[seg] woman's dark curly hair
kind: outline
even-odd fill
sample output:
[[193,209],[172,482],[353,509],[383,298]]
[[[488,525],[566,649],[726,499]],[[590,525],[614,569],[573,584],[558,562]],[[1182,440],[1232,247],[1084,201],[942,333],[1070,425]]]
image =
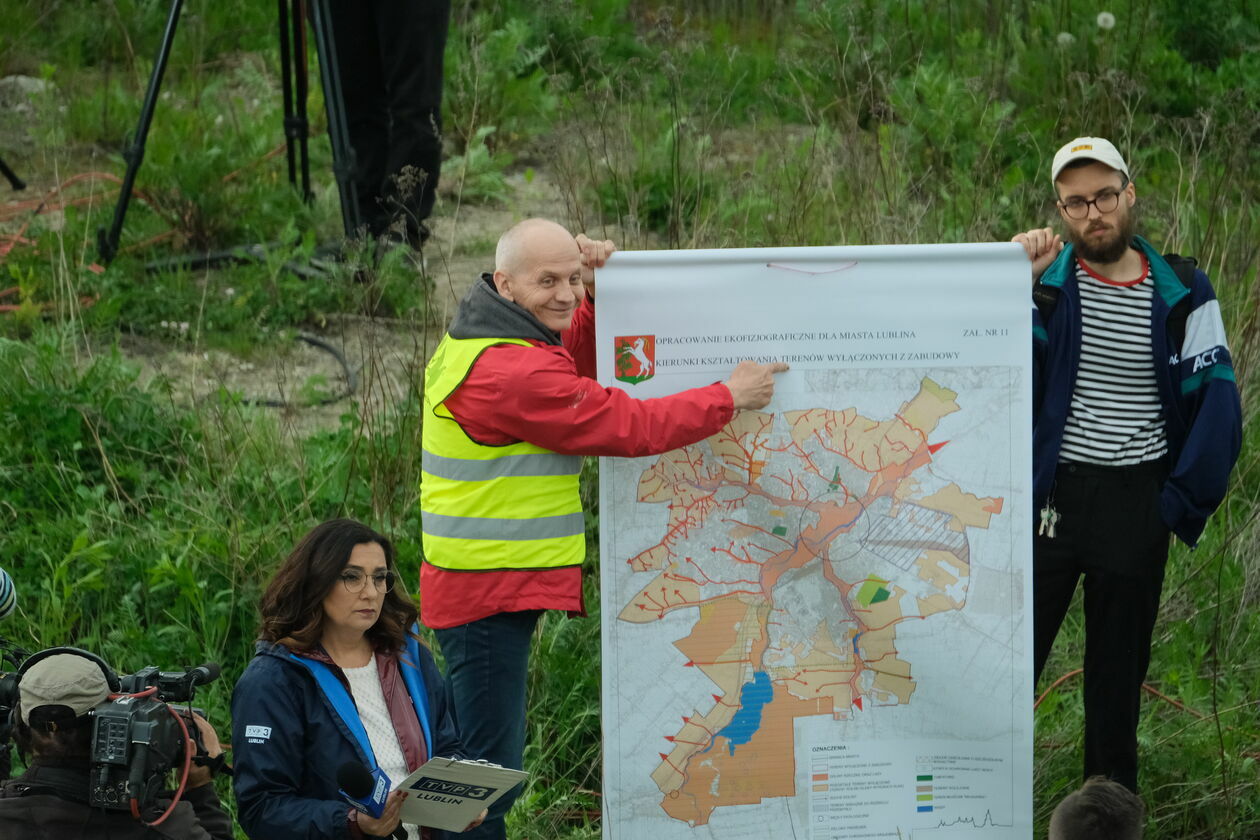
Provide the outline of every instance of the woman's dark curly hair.
[[[348,563],[353,547],[367,543],[376,543],[383,549],[388,569],[397,575],[394,547],[388,539],[360,522],[348,519],[336,519],[319,524],[302,538],[280,567],[264,593],[260,605],[261,622],[259,638],[268,642],[281,642],[297,650],[313,649],[322,637],[325,618],[323,602]],[[396,652],[403,648],[406,632],[418,618],[417,609],[402,586],[396,585],[384,598],[379,619],[365,634],[376,650],[383,652]]]

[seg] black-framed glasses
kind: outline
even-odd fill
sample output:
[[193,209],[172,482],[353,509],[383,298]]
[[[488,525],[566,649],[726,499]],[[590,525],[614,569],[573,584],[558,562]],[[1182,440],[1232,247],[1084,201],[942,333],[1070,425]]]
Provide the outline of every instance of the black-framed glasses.
[[395,585],[397,576],[393,571],[380,572],[369,575],[358,569],[346,569],[339,575],[339,579],[347,591],[353,595],[362,592],[369,578],[377,592],[386,593],[390,592]]
[[1086,218],[1089,214],[1089,209],[1092,204],[1100,214],[1107,214],[1114,211],[1118,206],[1121,192],[1108,190],[1099,194],[1093,199],[1088,200],[1080,197],[1072,197],[1065,201],[1059,201],[1058,204],[1069,218],[1077,220]]

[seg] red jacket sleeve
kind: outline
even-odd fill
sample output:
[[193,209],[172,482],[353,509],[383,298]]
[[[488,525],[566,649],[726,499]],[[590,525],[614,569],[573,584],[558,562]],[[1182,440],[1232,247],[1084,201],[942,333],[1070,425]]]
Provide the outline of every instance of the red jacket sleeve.
[[593,379],[597,378],[595,352],[595,313],[593,300],[588,294],[575,312],[569,329],[561,334],[563,345],[572,357],[579,375]]
[[500,345],[483,352],[464,383],[445,401],[454,418],[471,437],[482,443],[496,445],[523,440],[562,454],[635,457],[657,454],[688,445],[717,433],[732,417],[734,410],[729,388],[719,383],[656,399],[635,399],[621,390],[602,387],[595,380],[578,375],[573,359],[564,348],[549,346]]

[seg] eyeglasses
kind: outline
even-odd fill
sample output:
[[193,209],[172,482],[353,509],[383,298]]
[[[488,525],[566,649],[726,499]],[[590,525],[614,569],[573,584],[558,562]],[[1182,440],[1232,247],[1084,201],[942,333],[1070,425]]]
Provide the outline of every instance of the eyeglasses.
[[1086,218],[1089,214],[1089,209],[1092,204],[1100,214],[1107,214],[1118,208],[1120,192],[1110,190],[1097,195],[1093,200],[1088,200],[1078,197],[1073,197],[1065,201],[1057,202],[1069,218],[1077,220]]
[[357,594],[363,591],[369,577],[377,592],[387,593],[393,589],[396,581],[396,573],[389,571],[368,575],[358,569],[347,569],[339,575],[339,579],[347,591],[352,594]]

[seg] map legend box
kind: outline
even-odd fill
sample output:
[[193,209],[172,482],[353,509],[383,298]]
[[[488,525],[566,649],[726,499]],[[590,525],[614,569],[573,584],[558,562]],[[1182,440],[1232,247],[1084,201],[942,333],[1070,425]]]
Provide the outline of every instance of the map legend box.
[[[918,754],[875,741],[848,741],[841,744],[813,744],[809,765],[801,772],[801,789],[809,792],[809,840],[853,840],[857,838],[889,838],[919,836],[910,832],[945,830],[952,832],[982,828],[1011,829],[1008,759],[992,748],[938,741],[917,744]],[[938,754],[922,752],[928,746],[938,747]],[[992,834],[993,840],[1017,835]],[[930,772],[917,772],[925,766]]]

